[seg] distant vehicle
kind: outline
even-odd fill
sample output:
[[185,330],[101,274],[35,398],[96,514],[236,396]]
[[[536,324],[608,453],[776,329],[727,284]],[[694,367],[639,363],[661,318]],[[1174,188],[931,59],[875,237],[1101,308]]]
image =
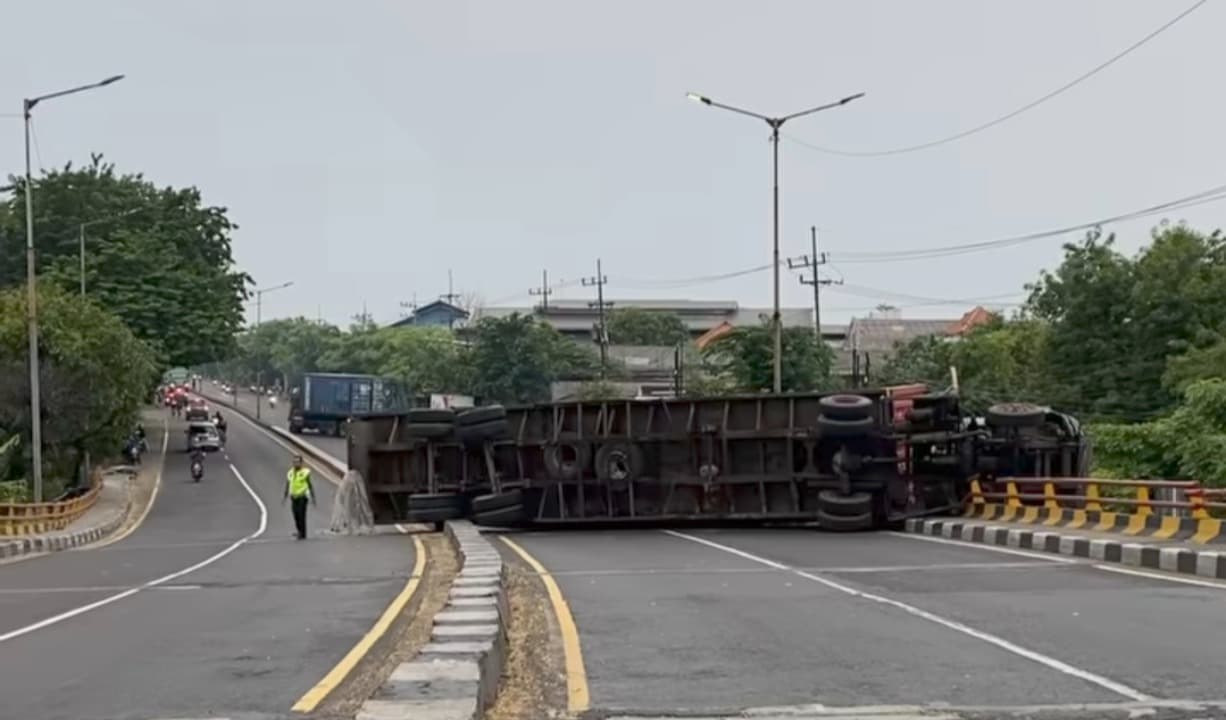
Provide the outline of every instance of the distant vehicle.
[[209,420],[203,421],[190,421],[185,432],[186,438],[186,450],[190,452],[197,449],[207,452],[214,452],[220,450],[222,443],[220,435],[214,423]]
[[199,398],[194,397],[189,399],[187,408],[185,412],[185,419],[189,421],[207,421],[211,417],[207,403],[203,400]]
[[312,373],[304,375],[301,383],[291,389],[288,413],[289,432],[298,433],[308,430],[340,436],[344,433],[345,422],[351,419],[377,415],[393,415],[405,412],[409,404],[409,396],[402,385],[394,380],[367,375],[326,373]]

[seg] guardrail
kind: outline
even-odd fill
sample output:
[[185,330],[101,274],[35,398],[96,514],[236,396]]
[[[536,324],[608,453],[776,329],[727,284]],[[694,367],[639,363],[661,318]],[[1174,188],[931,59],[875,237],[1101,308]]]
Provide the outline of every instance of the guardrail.
[[[1226,489],[1205,489],[1196,481],[1134,480],[1089,478],[1026,478],[1010,477],[993,480],[989,491],[978,478],[972,480],[970,494],[967,500],[966,516],[985,519],[1100,530],[1118,530],[1128,535],[1145,535],[1157,539],[1186,539],[1199,543],[1215,542],[1222,534],[1222,521],[1218,516],[1226,515]],[[1155,491],[1169,490],[1187,499],[1155,499]],[[1161,509],[1185,510],[1187,515],[1157,513]]]
[[101,476],[96,470],[91,475],[91,486],[87,492],[70,500],[35,503],[0,503],[0,536],[18,536],[62,529],[83,515],[95,503],[102,488]]

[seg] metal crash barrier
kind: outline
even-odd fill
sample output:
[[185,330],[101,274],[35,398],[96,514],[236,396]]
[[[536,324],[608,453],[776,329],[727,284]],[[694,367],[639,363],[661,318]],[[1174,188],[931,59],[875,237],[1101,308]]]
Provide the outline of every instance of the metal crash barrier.
[[1010,478],[990,480],[972,479],[965,515],[979,519],[1038,524],[1051,527],[1121,532],[1126,535],[1168,540],[1172,539],[1203,543],[1226,542],[1222,532],[1222,518],[1226,516],[1226,489],[1205,489],[1197,481],[1136,480],[1089,478]]
[[0,536],[18,536],[52,531],[62,529],[80,517],[93,506],[102,488],[101,474],[95,471],[91,476],[89,489],[82,494],[66,500],[37,503],[0,503]]

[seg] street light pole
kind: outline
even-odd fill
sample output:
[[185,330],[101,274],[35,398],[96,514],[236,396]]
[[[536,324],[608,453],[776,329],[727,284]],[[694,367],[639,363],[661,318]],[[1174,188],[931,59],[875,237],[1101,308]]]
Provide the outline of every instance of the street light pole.
[[[273,287],[255,290],[256,300],[256,321],[255,328],[259,327],[262,321],[262,297],[266,293],[286,288],[293,285],[293,281],[289,281]],[[262,394],[261,390],[262,384],[262,370],[257,370],[256,383],[256,418],[258,421],[261,417]]]
[[845,97],[837,101],[780,117],[772,117],[734,106],[716,102],[707,97],[694,93],[688,93],[687,97],[702,104],[759,119],[766,122],[771,129],[771,135],[773,166],[773,253],[773,305],[772,324],[773,346],[773,392],[777,394],[782,392],[782,327],[780,297],[779,204],[779,152],[780,128],[789,120],[838,107],[864,96],[865,92]]
[[22,111],[24,130],[26,246],[28,299],[27,303],[31,416],[31,440],[33,484],[33,502],[43,502],[41,404],[39,369],[37,299],[33,211],[33,192],[31,158],[31,132],[32,110],[39,102],[106,86],[123,79],[124,75],[116,75],[98,82],[23,100]]

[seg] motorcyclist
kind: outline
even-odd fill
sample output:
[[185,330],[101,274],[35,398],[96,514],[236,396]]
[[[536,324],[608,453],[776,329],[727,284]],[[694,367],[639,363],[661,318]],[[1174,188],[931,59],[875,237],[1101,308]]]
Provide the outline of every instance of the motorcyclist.
[[191,457],[191,473],[194,480],[198,480],[203,476],[204,468],[204,451],[198,447],[192,450]]
[[226,421],[218,409],[215,413],[214,418],[214,424],[217,429],[222,441],[224,442],[226,437],[227,425]]

